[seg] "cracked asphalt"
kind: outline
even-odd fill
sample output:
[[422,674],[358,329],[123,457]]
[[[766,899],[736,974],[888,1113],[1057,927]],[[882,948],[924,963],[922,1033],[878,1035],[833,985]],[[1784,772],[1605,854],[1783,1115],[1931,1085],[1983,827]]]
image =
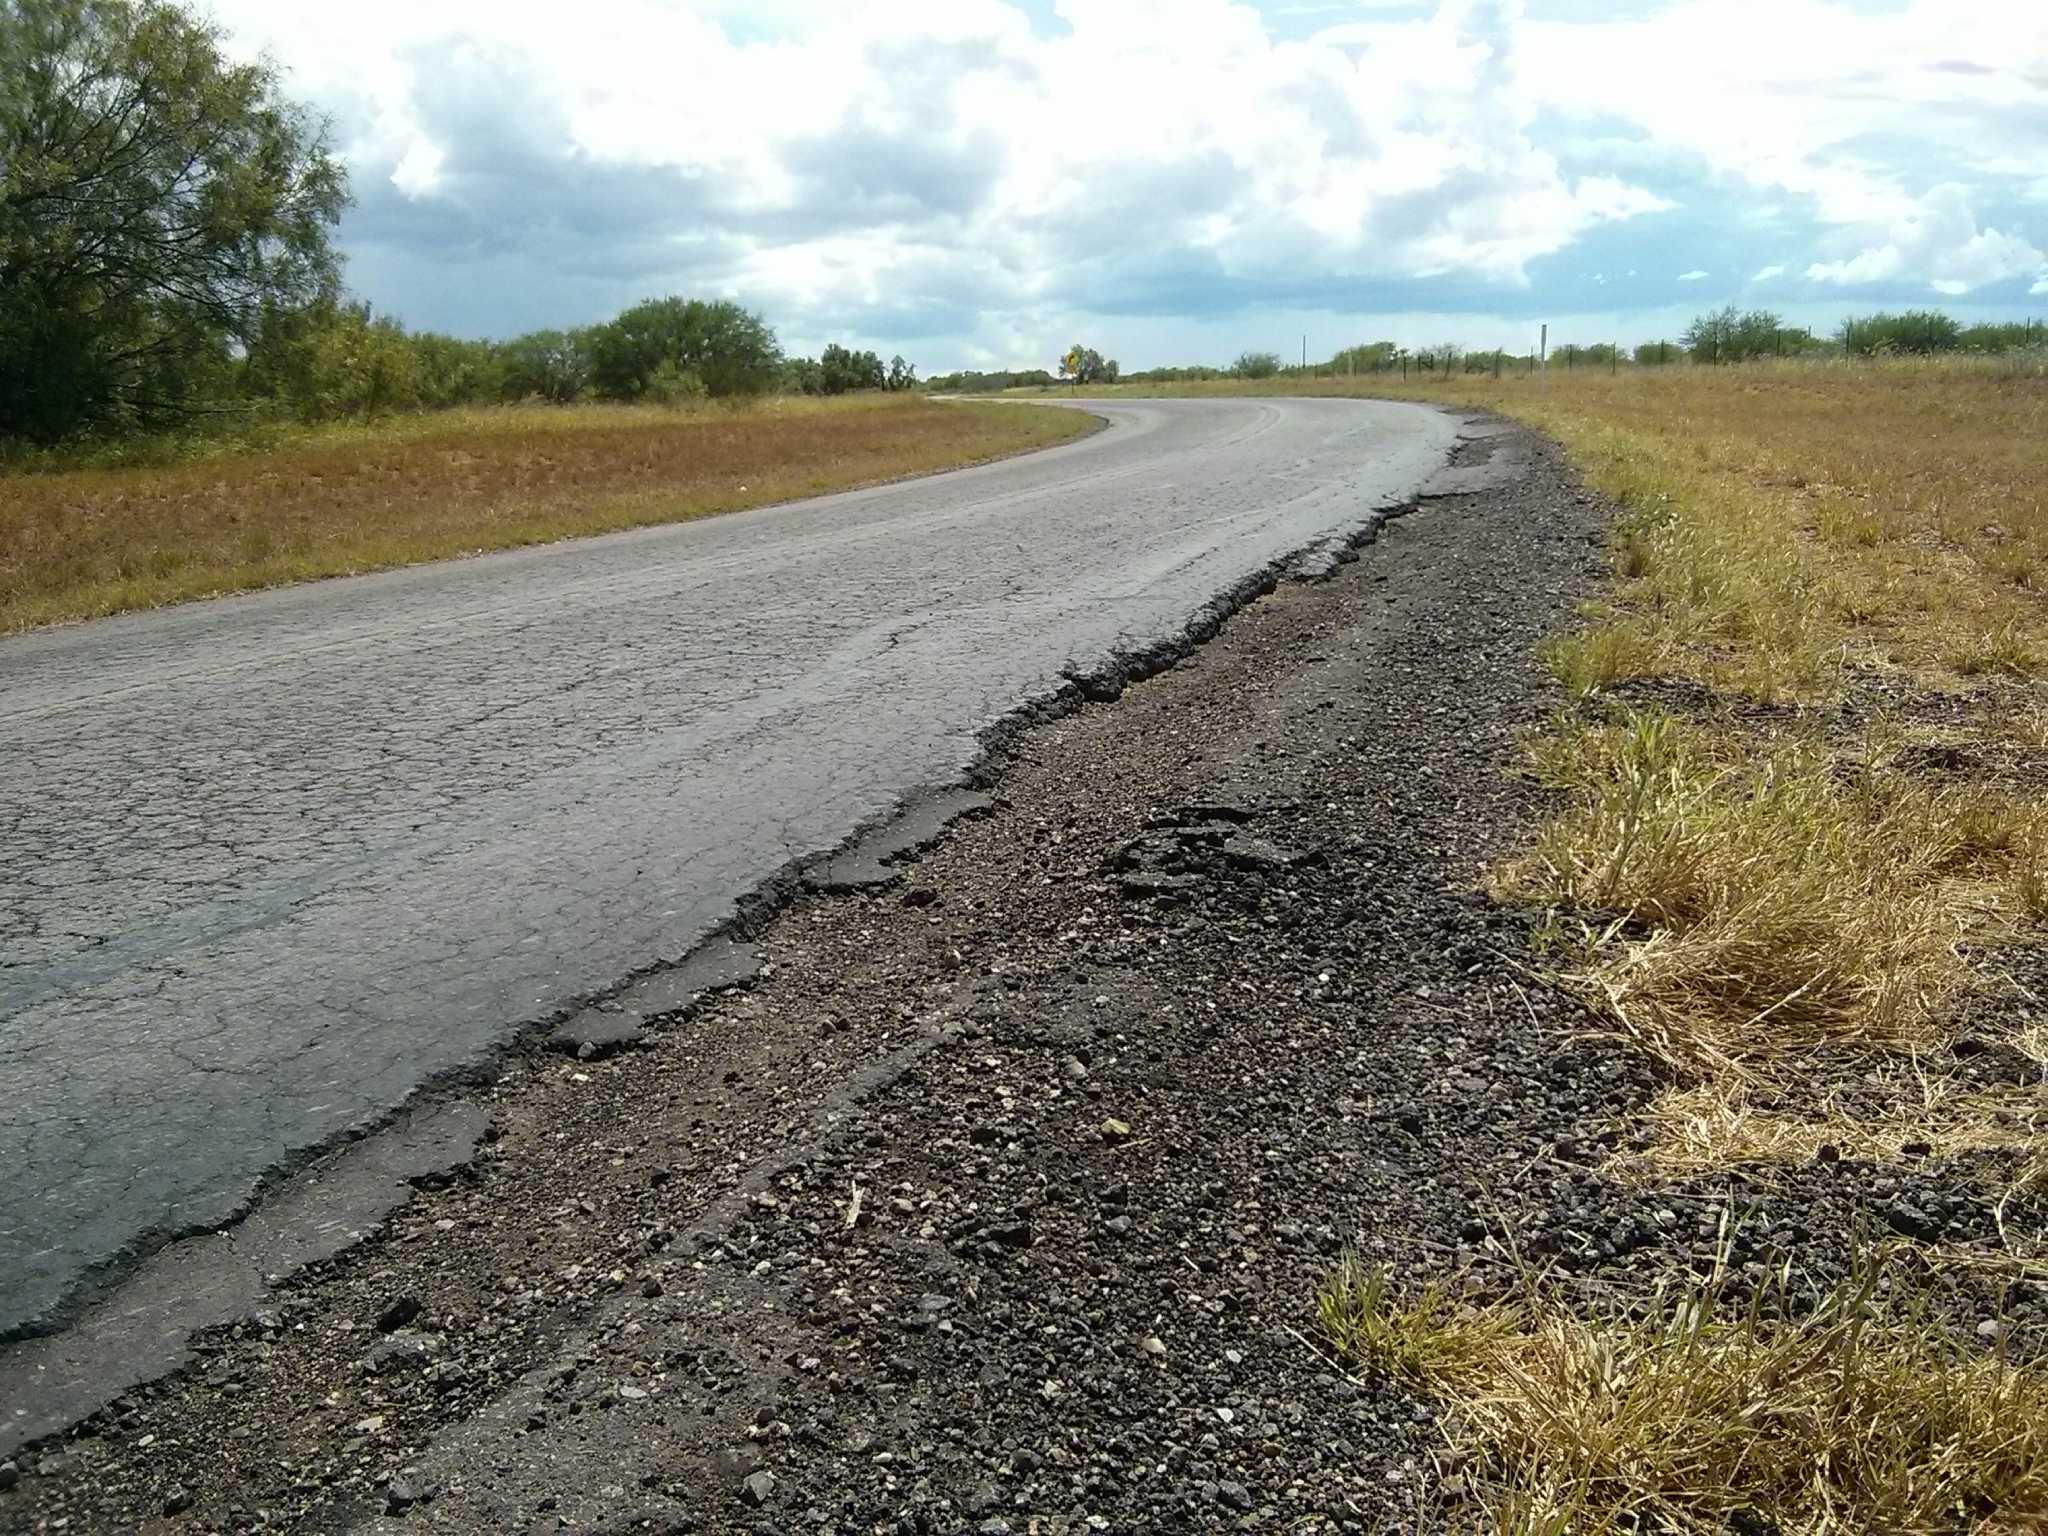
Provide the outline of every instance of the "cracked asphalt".
[[1058,696],[1066,680],[1180,631],[1210,598],[1291,553],[1342,539],[1418,489],[1452,447],[1456,420],[1424,408],[1360,401],[1207,400],[1094,403],[1109,431],[1026,458],[903,484],[699,522],[196,605],[0,641],[0,1167],[0,1335],[56,1325],[95,1277],[177,1234],[217,1226],[244,1211],[263,1181],[637,971],[681,957],[791,861],[834,847],[923,787],[960,779],[994,723]]

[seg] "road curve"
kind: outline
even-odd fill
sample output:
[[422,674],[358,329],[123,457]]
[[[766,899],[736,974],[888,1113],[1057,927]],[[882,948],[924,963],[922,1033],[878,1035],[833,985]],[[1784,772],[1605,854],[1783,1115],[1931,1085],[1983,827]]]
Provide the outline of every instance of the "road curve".
[[263,1174],[386,1114],[424,1084],[482,1058],[528,1024],[690,948],[766,877],[972,763],[983,728],[1112,655],[1179,632],[1206,601],[1279,557],[1366,524],[1375,509],[1407,499],[1446,457],[1456,422],[1425,408],[1355,401],[1208,400],[1097,403],[1111,429],[1069,446],[954,474],[703,521],[200,604],[0,641],[0,1181],[0,1334],[48,1321],[94,1267],[236,1215]]

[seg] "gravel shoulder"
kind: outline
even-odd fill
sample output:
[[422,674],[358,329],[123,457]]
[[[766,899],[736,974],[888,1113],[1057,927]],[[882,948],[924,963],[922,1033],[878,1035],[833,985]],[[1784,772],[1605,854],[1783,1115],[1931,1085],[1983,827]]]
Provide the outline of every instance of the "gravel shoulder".
[[939,841],[822,882],[737,934],[753,951],[727,988],[513,1060],[477,1101],[491,1121],[471,1162],[424,1185],[374,1237],[285,1281],[247,1322],[204,1338],[196,1365],[28,1453],[0,1502],[0,1529],[988,1531],[1439,1528],[1436,1501],[1457,1489],[1430,1406],[1390,1386],[1347,1379],[1315,1338],[1313,1288],[1341,1248],[1439,1272],[1496,1262],[1505,1224],[1584,1268],[1701,1233],[1711,1202],[1585,1193],[1652,1078],[1519,965],[1530,919],[1479,894],[1480,871],[1541,811],[1540,791],[1512,774],[1516,734],[1559,704],[1534,655],[1598,580],[1604,515],[1544,441],[1493,422],[1460,448],[1461,476],[1319,582],[1282,583],[1161,674],[1009,738]]

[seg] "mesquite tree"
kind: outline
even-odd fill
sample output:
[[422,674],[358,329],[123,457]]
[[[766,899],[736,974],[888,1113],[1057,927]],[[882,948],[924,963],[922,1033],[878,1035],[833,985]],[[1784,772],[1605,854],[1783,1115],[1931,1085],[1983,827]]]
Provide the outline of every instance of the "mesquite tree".
[[47,442],[106,428],[170,425],[217,401],[237,354],[270,318],[333,299],[339,277],[329,232],[347,201],[344,174],[327,149],[323,127],[281,94],[271,67],[228,61],[214,31],[168,0],[0,0],[0,436]]

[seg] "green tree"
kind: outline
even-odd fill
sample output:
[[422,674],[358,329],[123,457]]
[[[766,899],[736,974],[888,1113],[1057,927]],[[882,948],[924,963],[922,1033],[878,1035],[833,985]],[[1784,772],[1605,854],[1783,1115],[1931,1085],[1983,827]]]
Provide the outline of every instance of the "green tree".
[[644,301],[590,332],[590,379],[596,392],[613,400],[636,401],[647,395],[664,364],[671,365],[674,377],[694,373],[710,397],[748,396],[772,388],[780,373],[781,354],[773,333],[759,316],[730,301],[700,301],[671,297]]
[[833,395],[862,390],[879,390],[888,386],[887,370],[877,354],[871,351],[852,351],[835,343],[827,346],[820,355],[821,393]]
[[335,294],[339,271],[328,236],[346,201],[344,174],[327,150],[323,129],[280,93],[271,67],[228,62],[214,32],[168,0],[0,0],[0,434],[47,442],[88,431],[174,424],[215,400],[234,373],[233,353],[254,335],[266,314],[303,309]]
[[1115,382],[1115,374],[1110,371],[1115,365],[1105,361],[1098,350],[1075,343],[1061,359],[1060,376],[1062,380],[1078,386]]
[[1270,352],[1249,351],[1239,355],[1232,365],[1230,371],[1233,376],[1243,379],[1263,379],[1275,376],[1281,370],[1282,362],[1278,354]]
[[1780,315],[1762,310],[1743,312],[1731,306],[1695,317],[1681,338],[1693,361],[1705,363],[1732,363],[1767,357],[1790,356],[1815,350],[1818,344],[1808,331],[1784,326]]
[[526,334],[497,348],[497,358],[501,373],[501,398],[512,400],[539,399],[558,404],[574,403],[589,387],[591,371],[590,332],[583,330],[547,330]]
[[821,366],[816,359],[804,357],[786,359],[781,372],[781,388],[787,392],[816,396],[823,393],[823,374]]
[[433,332],[415,332],[407,338],[414,357],[418,383],[418,403],[425,408],[445,408],[499,401],[504,392],[506,370],[500,349],[485,341],[464,339]]

